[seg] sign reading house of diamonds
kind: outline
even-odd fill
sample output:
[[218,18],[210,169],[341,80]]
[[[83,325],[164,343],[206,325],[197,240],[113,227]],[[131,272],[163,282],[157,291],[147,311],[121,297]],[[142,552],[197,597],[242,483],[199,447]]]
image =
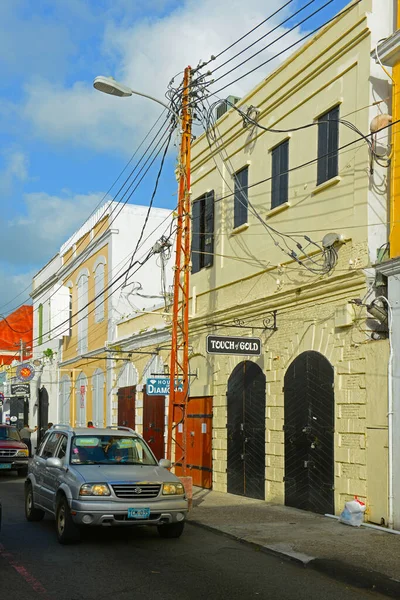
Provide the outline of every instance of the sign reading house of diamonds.
[[225,336],[209,335],[207,337],[207,353],[214,354],[248,355],[261,355],[261,340],[258,338]]

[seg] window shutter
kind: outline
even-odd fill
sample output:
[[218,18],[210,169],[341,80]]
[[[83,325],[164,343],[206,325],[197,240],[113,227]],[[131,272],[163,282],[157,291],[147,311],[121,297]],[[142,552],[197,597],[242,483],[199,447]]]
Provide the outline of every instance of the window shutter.
[[248,167],[235,174],[234,212],[234,229],[247,222],[248,214]]
[[317,178],[317,185],[321,184],[328,179],[328,138],[329,124],[327,121],[327,115],[323,115],[319,120],[318,125],[318,155]]
[[338,151],[339,129],[339,125],[338,121],[339,117],[339,106],[329,112],[329,127],[328,150],[329,154],[328,159],[328,179],[329,179],[338,175]]
[[95,302],[95,321],[98,322],[103,321],[105,312],[104,301],[104,287],[105,273],[104,264],[99,264],[96,269],[95,274],[95,295],[96,299]]
[[191,248],[192,274],[199,272],[201,267],[200,268],[201,253],[200,255],[201,242],[201,238],[200,234],[201,230],[201,207],[202,201],[198,200],[192,203],[192,241]]
[[280,196],[279,194],[280,201],[280,205],[286,203],[288,200],[288,185],[289,175],[288,171],[289,167],[289,140],[287,140],[281,144],[280,149]]
[[213,265],[214,251],[214,191],[210,191],[212,192],[207,193],[204,200],[205,204],[205,212],[204,243],[204,261],[203,263],[205,267],[209,267]]
[[272,173],[271,208],[277,207],[280,203],[280,174],[281,170],[280,163],[280,146],[277,147],[272,150]]

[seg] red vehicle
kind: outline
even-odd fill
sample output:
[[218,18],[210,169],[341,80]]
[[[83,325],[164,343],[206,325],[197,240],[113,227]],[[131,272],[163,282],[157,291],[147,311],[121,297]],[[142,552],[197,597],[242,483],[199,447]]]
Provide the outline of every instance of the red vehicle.
[[0,470],[17,470],[19,476],[27,476],[29,453],[28,448],[26,444],[22,442],[16,426],[0,424]]

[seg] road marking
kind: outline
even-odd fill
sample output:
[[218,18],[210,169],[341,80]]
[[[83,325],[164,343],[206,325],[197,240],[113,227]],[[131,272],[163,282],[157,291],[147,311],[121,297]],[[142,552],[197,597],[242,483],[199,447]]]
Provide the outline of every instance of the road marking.
[[50,598],[47,591],[44,587],[34,576],[30,574],[28,570],[16,561],[12,554],[6,551],[6,550],[2,544],[0,544],[0,557],[4,558],[8,563],[26,582],[34,591],[47,597]]

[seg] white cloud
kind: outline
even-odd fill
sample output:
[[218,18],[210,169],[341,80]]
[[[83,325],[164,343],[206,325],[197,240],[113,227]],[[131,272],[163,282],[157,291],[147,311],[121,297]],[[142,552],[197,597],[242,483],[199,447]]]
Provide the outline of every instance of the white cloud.
[[[189,64],[195,67],[200,59],[205,60],[230,44],[284,3],[284,0],[254,0],[244,11],[243,0],[205,0],[201,2],[186,0],[181,6],[162,18],[151,17],[127,24],[128,18],[115,22],[110,19],[106,28],[101,51],[107,64],[115,64],[115,77],[133,87],[162,99],[172,76]],[[142,136],[159,113],[159,106],[137,97],[124,99],[108,97],[93,90],[91,81],[79,82],[68,88],[43,80],[36,79],[26,88],[27,98],[24,114],[39,135],[50,141],[62,142],[69,141],[103,151],[116,150],[130,152],[135,145],[135,138]],[[251,61],[217,84],[217,88],[276,54],[301,37],[300,31],[289,34]],[[283,56],[221,93],[225,96],[230,93],[241,96],[259,82],[283,58]],[[282,21],[290,13],[285,9],[272,20],[223,56],[224,60]],[[251,52],[257,50],[286,32],[281,26],[268,38],[254,47]],[[217,72],[219,76],[236,64],[237,60]],[[217,67],[217,61],[209,66]],[[100,73],[92,73],[93,78]]]
[[103,194],[99,193],[79,194],[64,194],[64,196],[54,196],[41,192],[24,195],[25,214],[2,224],[2,232],[3,250],[1,260],[11,265],[18,265],[25,264],[42,266],[58,249],[61,245],[85,220],[103,198]]
[[17,151],[3,151],[4,159],[4,166],[0,173],[0,193],[7,194],[11,192],[14,182],[18,181],[23,182],[28,179],[28,157],[23,152]]

